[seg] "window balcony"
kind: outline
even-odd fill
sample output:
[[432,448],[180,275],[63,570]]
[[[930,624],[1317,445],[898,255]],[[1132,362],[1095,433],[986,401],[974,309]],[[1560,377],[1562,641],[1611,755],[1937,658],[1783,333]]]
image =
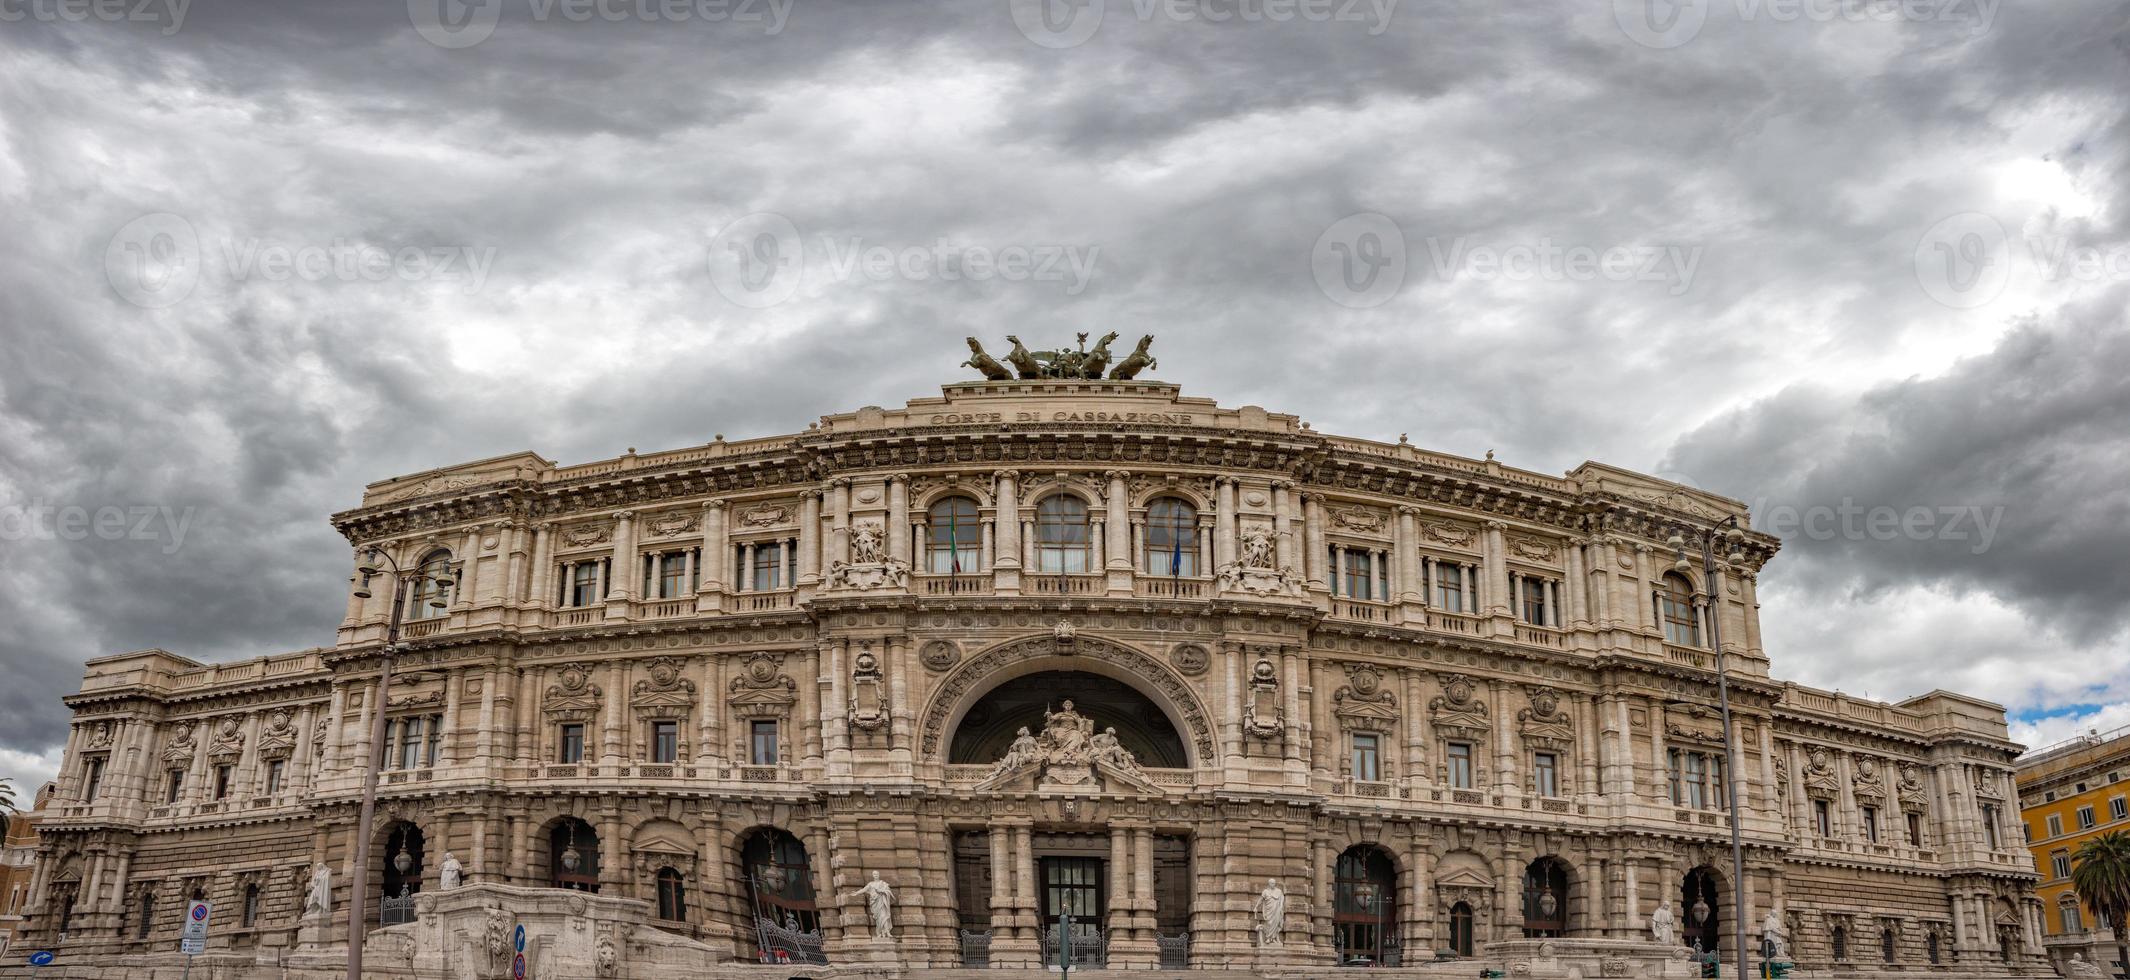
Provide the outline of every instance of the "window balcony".
[[1448,612],[1430,609],[1427,614],[1427,626],[1431,631],[1454,634],[1475,636],[1481,634],[1481,622],[1477,617],[1460,613]]
[[1331,600],[1331,615],[1335,618],[1354,621],[1378,623],[1388,623],[1393,620],[1394,608],[1390,604],[1373,601],[1336,597]]
[[1022,580],[1022,590],[1024,594],[1041,595],[1099,595],[1106,591],[1106,577],[1101,575],[1043,573],[1027,573]]
[[1671,662],[1703,669],[1707,668],[1710,656],[1705,650],[1665,643],[1663,647],[1665,658]]
[[664,599],[650,599],[637,604],[637,613],[640,619],[650,620],[674,618],[691,615],[696,611],[696,603],[692,597]]
[[796,603],[796,590],[787,589],[783,590],[740,593],[734,597],[733,605],[734,611],[743,612],[770,611],[795,608]]
[[991,593],[993,589],[992,578],[987,574],[964,574],[921,574],[914,577],[917,583],[913,591],[931,596]]
[[605,607],[601,605],[566,608],[554,610],[549,614],[549,627],[565,627],[595,624],[603,622],[605,618]]
[[1135,594],[1143,597],[1187,599],[1205,598],[1209,590],[1209,580],[1195,577],[1142,576],[1135,579]]
[[1516,626],[1516,637],[1520,642],[1552,649],[1563,649],[1566,645],[1565,634],[1559,629],[1519,622]]

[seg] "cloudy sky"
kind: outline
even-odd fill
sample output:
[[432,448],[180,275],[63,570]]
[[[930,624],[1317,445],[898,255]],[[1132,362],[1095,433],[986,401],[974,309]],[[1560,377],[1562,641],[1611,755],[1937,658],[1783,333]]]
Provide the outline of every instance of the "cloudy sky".
[[1322,431],[1394,439],[1556,473],[1592,458],[1739,496],[1787,544],[1763,581],[1766,644],[1780,676],[1886,699],[1948,686],[2010,705],[2019,736],[2042,741],[2130,721],[2130,14],[2117,2],[1710,0],[1501,4],[1374,0],[1100,0],[918,4],[875,0],[412,0],[408,3],[0,0],[0,753],[0,774],[32,786],[52,773],[84,659],[151,646],[210,661],[330,644],[342,610],[347,548],[325,521],[375,479],[527,448],[564,462],[802,429],[819,414],[924,395],[960,376],[966,334],[1054,347],[1080,331],[1157,334],[1158,375],[1198,395],[1299,413]]

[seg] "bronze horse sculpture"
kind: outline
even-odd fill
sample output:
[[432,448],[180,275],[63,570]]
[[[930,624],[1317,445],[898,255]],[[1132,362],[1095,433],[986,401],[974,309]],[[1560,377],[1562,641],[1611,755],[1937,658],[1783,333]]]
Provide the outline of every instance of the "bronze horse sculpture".
[[1153,336],[1146,335],[1137,344],[1135,350],[1110,371],[1107,377],[1111,380],[1131,380],[1143,369],[1158,369],[1158,362],[1148,353]]
[[[1148,352],[1153,336],[1143,336],[1132,353],[1111,367],[1113,355],[1109,345],[1121,336],[1116,332],[1108,332],[1099,339],[1092,350],[1064,348],[1053,351],[1031,352],[1016,335],[1006,335],[1012,346],[1002,362],[988,355],[975,337],[966,337],[972,356],[960,365],[977,370],[988,381],[1052,379],[1102,380],[1106,368],[1108,380],[1131,380],[1142,370],[1159,366]],[[1088,334],[1078,334],[1080,346],[1085,347]]]

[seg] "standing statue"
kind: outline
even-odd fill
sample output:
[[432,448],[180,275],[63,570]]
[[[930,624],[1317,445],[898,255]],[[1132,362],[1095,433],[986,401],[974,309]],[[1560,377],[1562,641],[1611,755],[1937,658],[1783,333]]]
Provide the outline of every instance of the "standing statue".
[[1267,885],[1261,892],[1254,907],[1257,919],[1258,947],[1263,948],[1281,946],[1286,906],[1286,896],[1278,881],[1269,879]]
[[878,871],[873,871],[869,881],[854,894],[864,899],[872,925],[873,938],[877,940],[893,940],[892,907],[893,894],[889,885],[882,880]]
[[454,888],[460,884],[463,869],[461,864],[452,852],[447,851],[440,867],[440,880],[441,888],[446,890]]
[[1667,947],[1677,945],[1677,937],[1675,929],[1675,918],[1671,908],[1671,902],[1667,897],[1652,914],[1650,924],[1653,941]]
[[1100,380],[1110,363],[1112,356],[1108,348],[1109,343],[1117,339],[1119,335],[1115,331],[1104,335],[1092,350],[1085,355],[1080,364],[1080,375],[1090,380]]
[[332,909],[332,890],[331,871],[325,863],[320,862],[314,865],[309,881],[305,909],[307,915],[314,914],[322,916],[330,916]]
[[1113,380],[1131,380],[1143,369],[1158,369],[1158,363],[1148,352],[1153,336],[1145,335],[1138,343],[1134,351],[1109,372],[1108,379]]
[[972,354],[971,358],[960,365],[978,370],[988,380],[1012,380],[1013,374],[1005,367],[986,353],[977,338],[972,336],[966,338]]
[[1780,960],[1787,956],[1784,940],[1784,927],[1778,911],[1771,906],[1764,918],[1762,928],[1763,956],[1771,960]]
[[852,562],[856,564],[879,564],[883,559],[884,534],[880,525],[868,522],[859,524],[851,530],[851,540]]
[[1016,335],[1007,335],[1007,338],[1013,345],[1006,359],[1014,367],[1022,379],[1034,379],[1044,377],[1044,366],[1028,350]]

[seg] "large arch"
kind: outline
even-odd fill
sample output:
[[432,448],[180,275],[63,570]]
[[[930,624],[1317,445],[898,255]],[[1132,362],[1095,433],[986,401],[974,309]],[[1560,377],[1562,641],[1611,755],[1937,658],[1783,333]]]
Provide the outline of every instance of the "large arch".
[[1024,675],[996,686],[969,706],[948,739],[948,764],[991,764],[1005,756],[1019,731],[1042,732],[1047,711],[1070,702],[1100,730],[1113,729],[1122,747],[1131,753],[1139,765],[1158,768],[1188,768],[1189,754],[1168,713],[1135,687],[1109,677],[1082,671],[1049,671]]
[[926,761],[943,762],[951,735],[971,707],[996,688],[1019,677],[1049,671],[1077,671],[1101,675],[1123,683],[1145,695],[1165,712],[1178,733],[1182,734],[1192,767],[1208,765],[1216,757],[1210,714],[1182,678],[1160,661],[1123,644],[1083,634],[1068,638],[1045,634],[1004,641],[966,660],[951,671],[932,695],[922,716],[920,754]]

